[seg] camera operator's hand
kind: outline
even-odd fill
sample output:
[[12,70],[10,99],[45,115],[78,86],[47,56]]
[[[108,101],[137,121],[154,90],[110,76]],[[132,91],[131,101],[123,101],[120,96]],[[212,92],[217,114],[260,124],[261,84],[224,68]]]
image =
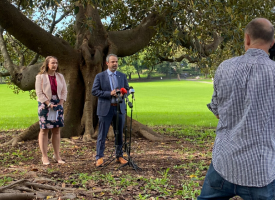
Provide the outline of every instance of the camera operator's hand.
[[114,97],[118,96],[116,94],[116,90],[112,90],[111,92],[111,96],[116,96]]

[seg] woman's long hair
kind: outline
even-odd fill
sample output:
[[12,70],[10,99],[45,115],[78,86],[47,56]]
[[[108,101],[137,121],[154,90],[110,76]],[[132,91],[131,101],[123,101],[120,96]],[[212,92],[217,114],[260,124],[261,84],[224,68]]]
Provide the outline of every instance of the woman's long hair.
[[[43,73],[48,72],[49,67],[48,66],[49,63],[51,58],[53,58],[57,60],[57,58],[53,56],[48,56],[45,58],[45,62],[44,60],[42,67],[41,65],[40,72],[37,74],[45,74]],[[57,67],[56,72],[59,72],[59,67]]]

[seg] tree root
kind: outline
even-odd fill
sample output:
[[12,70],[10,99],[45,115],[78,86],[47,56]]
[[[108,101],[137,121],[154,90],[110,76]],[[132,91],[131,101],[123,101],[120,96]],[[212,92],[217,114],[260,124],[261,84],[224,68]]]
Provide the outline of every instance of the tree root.
[[19,142],[25,141],[28,140],[37,139],[38,137],[38,136],[40,129],[39,122],[37,122],[33,124],[32,125],[17,136],[9,141],[3,144],[0,144],[0,146],[6,146],[12,144],[12,146],[16,146],[18,143]]
[[[132,122],[132,136],[145,138],[151,141],[170,141],[177,140],[176,138],[164,136],[158,133],[157,133],[150,128],[144,125],[133,119]],[[37,139],[39,132],[40,128],[38,122],[34,123],[36,124],[31,125],[31,126],[16,137],[7,142],[3,144],[0,144],[0,146],[6,146],[12,144],[12,146],[14,146],[18,144],[18,142],[35,139]],[[98,125],[97,125],[94,131],[87,131],[91,134],[84,134],[83,138],[83,142],[90,141],[97,138],[98,132]],[[113,126],[110,126],[107,137],[111,140],[114,140]],[[127,116],[127,120],[128,134],[130,130],[130,117]],[[64,140],[70,143],[75,143],[67,139],[61,139]]]
[[[133,119],[132,120],[132,134],[133,136],[145,138],[151,141],[170,141],[177,140],[176,138],[164,136],[158,133],[157,133],[150,128],[144,125]],[[127,123],[128,129],[130,132],[130,117],[127,117]]]
[[0,200],[9,200],[13,199],[20,200],[32,200],[36,198],[36,195],[33,193],[0,193]]
[[35,183],[30,180],[24,179],[22,179],[14,182],[6,186],[2,187],[0,187],[0,200],[6,200],[15,199],[24,200],[43,199],[75,199],[77,190],[76,188],[61,187]]

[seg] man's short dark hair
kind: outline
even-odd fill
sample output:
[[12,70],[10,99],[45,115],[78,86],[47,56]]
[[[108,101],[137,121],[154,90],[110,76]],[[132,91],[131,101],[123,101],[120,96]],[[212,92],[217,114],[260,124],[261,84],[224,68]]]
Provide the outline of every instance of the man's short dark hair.
[[272,25],[268,26],[264,24],[263,24],[258,18],[254,19],[246,25],[245,32],[249,34],[252,40],[255,40],[260,39],[266,42],[272,42],[274,37],[274,28]]
[[106,58],[106,61],[109,62],[109,58],[112,56],[116,57],[117,58],[119,57],[115,54],[108,54]]

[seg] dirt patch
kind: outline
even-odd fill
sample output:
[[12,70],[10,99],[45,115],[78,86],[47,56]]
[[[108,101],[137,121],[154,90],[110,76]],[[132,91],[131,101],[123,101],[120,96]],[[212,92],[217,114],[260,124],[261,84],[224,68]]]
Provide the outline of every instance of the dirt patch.
[[[158,196],[158,199],[191,199],[199,194],[207,169],[211,161],[211,152],[214,138],[210,136],[203,141],[194,139],[197,135],[191,136],[186,136],[182,135],[177,141],[169,142],[153,142],[139,138],[132,138],[132,146],[131,155],[135,164],[143,170],[137,172],[130,166],[126,166],[122,168],[118,169],[121,165],[116,162],[113,156],[114,142],[110,140],[106,142],[105,161],[109,158],[114,161],[104,168],[95,168],[95,151],[96,141],[86,142],[82,142],[81,138],[76,137],[69,139],[62,139],[61,146],[61,155],[67,164],[57,164],[51,158],[53,154],[53,150],[51,144],[49,146],[49,156],[51,164],[48,166],[43,166],[41,162],[41,155],[37,141],[35,140],[20,143],[15,147],[8,146],[0,147],[0,186],[7,185],[12,181],[23,179],[28,179],[28,181],[42,179],[41,183],[63,188],[76,188],[75,194],[77,199],[154,199]],[[5,131],[0,133],[0,143],[2,144],[12,138],[19,131]],[[170,133],[169,127],[153,127],[156,131]],[[53,192],[52,197],[58,197],[59,192]],[[178,129],[173,128],[173,133],[177,132]]]

